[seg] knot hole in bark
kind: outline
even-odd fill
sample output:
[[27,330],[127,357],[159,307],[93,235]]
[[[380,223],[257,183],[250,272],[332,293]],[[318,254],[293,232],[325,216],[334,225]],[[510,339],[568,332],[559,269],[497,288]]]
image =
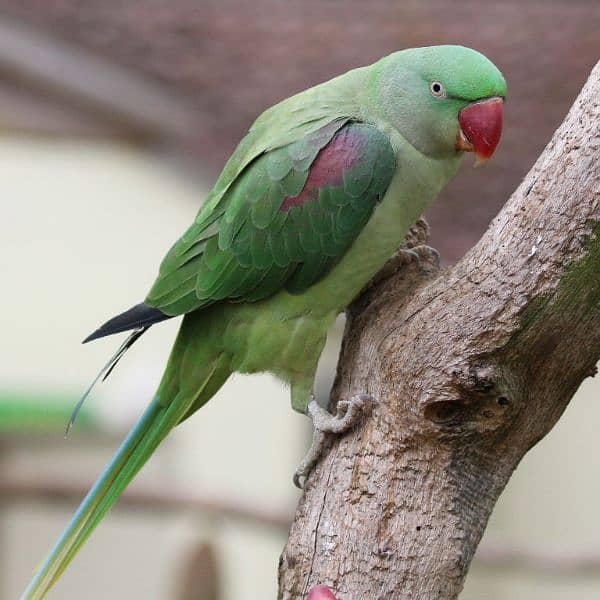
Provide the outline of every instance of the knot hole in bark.
[[438,426],[444,431],[468,430],[476,432],[494,431],[512,422],[517,412],[516,394],[510,392],[504,378],[500,377],[495,368],[488,366],[472,366],[465,368],[453,368],[443,391],[438,397],[428,401],[423,410],[423,415],[426,420]]

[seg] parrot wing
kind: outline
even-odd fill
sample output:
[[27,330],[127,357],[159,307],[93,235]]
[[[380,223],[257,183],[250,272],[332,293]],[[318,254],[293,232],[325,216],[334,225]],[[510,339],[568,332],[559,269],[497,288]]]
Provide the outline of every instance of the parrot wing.
[[[186,312],[222,299],[251,301],[266,297],[282,288],[298,293],[324,276],[351,244],[368,220],[379,199],[383,196],[395,171],[395,156],[388,138],[373,125],[341,119],[333,121],[297,141],[264,153],[249,163],[210,211],[199,213],[200,218],[176,244],[164,261],[159,277],[147,301],[168,315]],[[204,378],[195,394],[178,393],[166,399],[156,396],[89,493],[23,595],[22,600],[41,600],[58,579],[98,524],[169,431],[188,415],[220,366],[216,363],[207,365]],[[148,312],[137,307],[134,317],[146,323],[133,334],[133,342],[147,328]],[[109,372],[130,343],[126,342],[105,368]]]
[[145,302],[165,315],[183,314],[209,305],[220,300],[239,301],[257,301],[284,289],[294,293],[301,292],[325,276],[351,245],[369,219],[377,203],[384,195],[396,168],[395,154],[388,137],[373,125],[342,119],[335,119],[293,142],[261,154],[249,163],[208,210],[201,210],[196,221],[168,253],[161,266],[159,275]]

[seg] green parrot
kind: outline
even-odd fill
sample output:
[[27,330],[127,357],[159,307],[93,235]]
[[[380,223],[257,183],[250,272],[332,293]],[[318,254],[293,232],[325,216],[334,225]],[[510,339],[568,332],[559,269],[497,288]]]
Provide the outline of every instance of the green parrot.
[[[270,372],[290,385],[292,409],[312,417],[316,432],[342,432],[351,427],[370,398],[366,393],[339,403],[337,414],[330,414],[313,400],[315,371],[330,326],[398,248],[408,230],[457,171],[465,150],[475,152],[478,160],[488,160],[500,140],[506,83],[499,69],[482,54],[464,47],[451,45],[400,50],[367,67],[358,68],[291,97],[270,108],[257,119],[230,158],[193,223],[165,256],[156,280],[144,302],[108,321],[84,341],[128,330],[134,331],[101,373],[105,377],[131,344],[154,323],[185,314],[160,385],[153,399],[80,506],[58,542],[21,597],[28,600],[44,598],[97,525],[168,433],[211,399],[232,373]],[[295,478],[307,476],[321,449],[313,447]]]

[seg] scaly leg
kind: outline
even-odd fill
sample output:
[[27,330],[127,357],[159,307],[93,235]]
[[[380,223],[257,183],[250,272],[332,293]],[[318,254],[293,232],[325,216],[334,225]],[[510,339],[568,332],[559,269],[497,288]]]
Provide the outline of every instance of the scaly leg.
[[333,415],[323,408],[312,398],[307,408],[307,412],[312,417],[314,427],[312,444],[307,454],[295,472],[293,479],[295,486],[302,489],[311,471],[323,455],[327,445],[328,433],[341,434],[353,427],[362,415],[371,411],[374,401],[373,397],[367,394],[360,394],[347,401],[340,401],[337,405],[337,413]]

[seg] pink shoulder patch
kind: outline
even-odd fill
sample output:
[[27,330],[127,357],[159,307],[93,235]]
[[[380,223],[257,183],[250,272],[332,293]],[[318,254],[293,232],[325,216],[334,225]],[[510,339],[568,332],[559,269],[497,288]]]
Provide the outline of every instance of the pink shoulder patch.
[[346,126],[340,130],[326,146],[321,149],[311,166],[308,178],[301,192],[296,196],[286,198],[281,206],[279,211],[289,211],[293,206],[298,206],[309,200],[317,198],[319,189],[325,187],[336,187],[342,184],[344,173],[359,162],[364,138]]

